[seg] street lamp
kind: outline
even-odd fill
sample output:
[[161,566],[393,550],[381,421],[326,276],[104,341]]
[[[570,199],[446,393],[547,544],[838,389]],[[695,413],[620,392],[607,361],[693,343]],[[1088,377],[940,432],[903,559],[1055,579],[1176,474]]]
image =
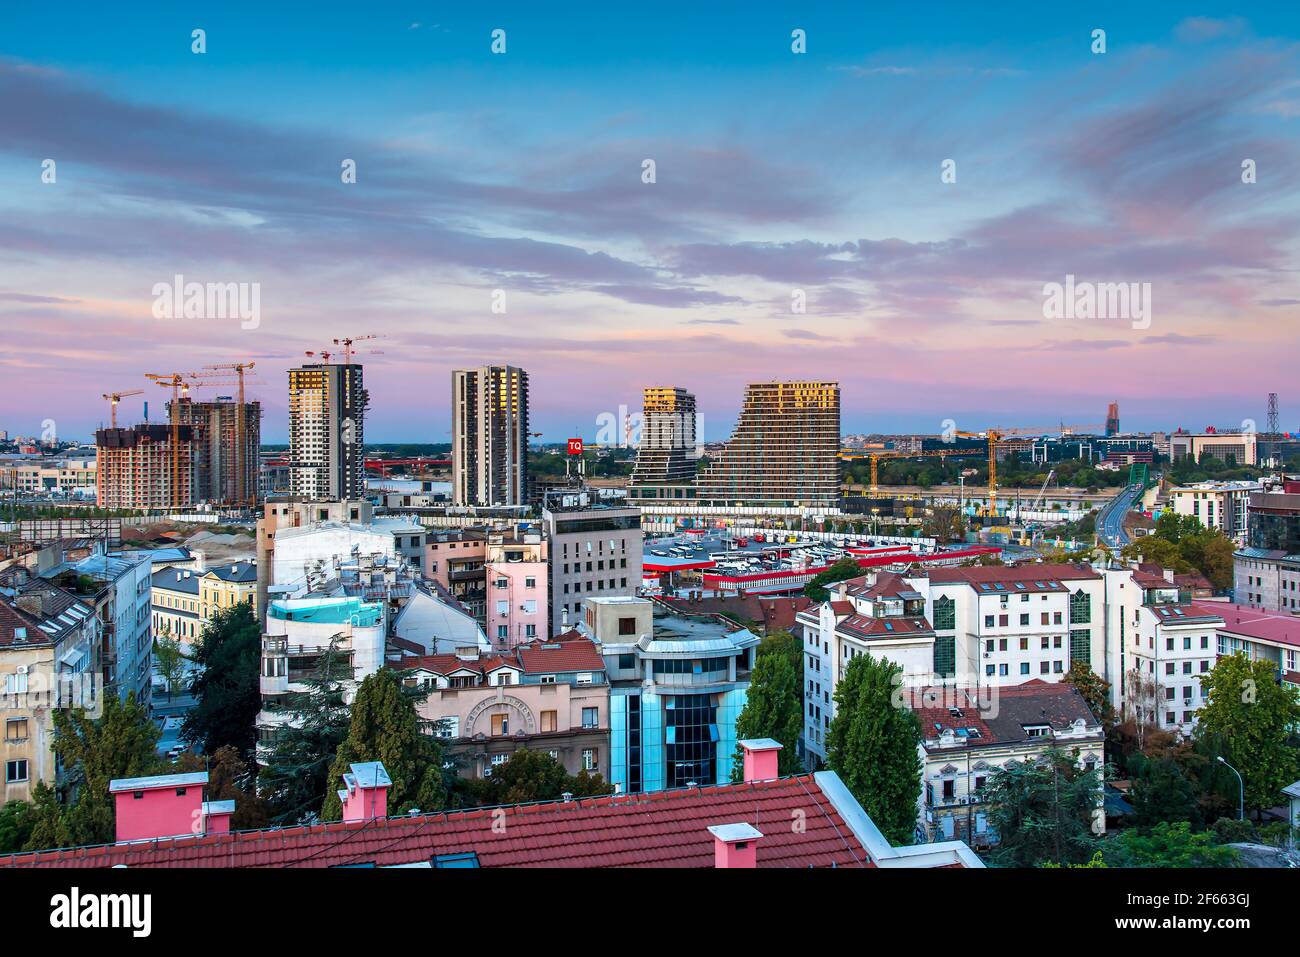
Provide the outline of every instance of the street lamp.
[[1244,820],[1244,781],[1240,773],[1221,756],[1217,756],[1216,760],[1220,763],[1229,768],[1238,777],[1239,783],[1239,820]]

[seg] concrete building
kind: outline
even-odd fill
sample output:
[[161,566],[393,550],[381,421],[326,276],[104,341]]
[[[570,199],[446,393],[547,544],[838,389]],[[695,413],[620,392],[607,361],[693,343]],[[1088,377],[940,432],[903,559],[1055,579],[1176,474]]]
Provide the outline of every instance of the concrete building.
[[696,785],[705,787],[729,780],[737,744],[735,724],[745,703],[758,635],[715,616],[687,616],[643,598],[597,597],[586,600],[581,631],[598,642],[610,683],[610,781],[621,791],[635,793]]
[[344,660],[350,676],[343,681],[345,702],[350,703],[360,682],[383,666],[388,617],[386,603],[344,595],[332,595],[277,600],[270,602],[263,636],[260,685],[262,708],[257,717],[257,760],[263,764],[281,729],[294,719],[284,708],[291,694],[306,691],[303,679],[315,674],[321,658],[333,642]]
[[200,402],[185,398],[179,399],[180,421],[193,427],[195,440],[194,471],[194,501],[218,504],[251,504],[258,491],[261,407],[260,402],[246,402],[241,410],[237,402],[229,397],[220,397],[213,401]]
[[444,740],[447,755],[457,760],[462,775],[483,779],[520,748],[547,752],[575,776],[583,770],[609,778],[609,689],[602,657],[594,643],[572,631],[552,641],[535,641],[513,647],[507,654],[483,654],[472,648],[449,654],[402,660],[399,666],[409,671],[407,682],[430,691],[418,707],[422,718],[437,722],[435,734]]
[[[958,839],[976,847],[996,844],[996,836],[988,826],[988,805],[982,792],[995,770],[1039,760],[1050,747],[1072,751],[1079,768],[1097,773],[1105,766],[1103,726],[1073,686],[1034,680],[1016,686],[982,690],[950,687],[911,689],[903,694],[904,703],[917,714],[923,734],[920,750],[923,786],[918,809],[918,840],[924,842]],[[1095,830],[1103,834],[1105,826],[1102,785],[1099,776]]]
[[840,390],[837,382],[759,382],[748,385],[737,425],[723,452],[702,469],[697,481],[699,502],[717,505],[761,505],[835,508],[840,498]]
[[425,575],[442,586],[480,622],[485,622],[487,597],[486,578],[487,529],[461,529],[454,531],[431,531],[426,535]]
[[1199,614],[1218,616],[1222,623],[1218,625],[1215,652],[1218,657],[1230,654],[1240,654],[1252,660],[1266,660],[1277,671],[1277,679],[1286,686],[1300,689],[1300,623],[1294,616],[1267,612],[1237,604],[1218,602],[1195,602],[1194,607]]
[[1180,431],[1168,435],[1168,453],[1171,459],[1189,458],[1199,462],[1202,456],[1208,455],[1225,462],[1231,461],[1238,465],[1255,465],[1257,461],[1256,433],[1252,432],[1221,432],[1209,431],[1197,433]]
[[1208,673],[1215,663],[1215,634],[1223,622],[1213,602],[1195,602],[1173,582],[1172,571],[1159,576],[1129,568],[1104,570],[1108,640],[1106,677],[1111,686],[1111,701],[1118,714],[1180,734],[1190,734],[1196,723],[1196,712],[1207,700],[1198,676]]
[[1247,545],[1234,554],[1234,597],[1237,602],[1264,610],[1300,615],[1300,480],[1285,479],[1280,486],[1272,485],[1249,496]]
[[152,565],[147,554],[136,552],[123,553],[94,554],[75,563],[65,572],[61,570],[54,575],[67,575],[69,580],[92,581],[98,588],[93,600],[96,613],[100,618],[103,647],[104,682],[108,693],[116,693],[124,701],[130,693],[146,704],[150,703],[152,683],[152,641],[150,607]]
[[453,654],[459,649],[474,648],[480,654],[486,654],[492,649],[482,626],[474,616],[437,583],[422,580],[414,585],[407,600],[403,602],[393,618],[391,643],[398,657],[409,655],[421,656]]
[[1204,527],[1219,531],[1239,544],[1246,544],[1248,504],[1251,496],[1263,490],[1260,482],[1244,481],[1207,481],[1188,485],[1171,487],[1168,493],[1170,507],[1177,515],[1196,517]]
[[364,496],[364,422],[369,400],[363,384],[363,367],[359,364],[325,364],[306,365],[289,370],[289,459],[291,489],[294,495],[309,500],[340,501]]
[[0,745],[5,775],[0,780],[0,803],[12,800],[30,801],[37,781],[54,786],[59,776],[53,749],[54,729],[53,712],[62,708],[82,706],[93,716],[100,711],[101,625],[91,601],[36,577],[9,575],[0,587],[0,676],[4,697],[4,735]]
[[486,590],[486,618],[490,638],[498,651],[506,651],[521,644],[549,636],[549,567],[547,559],[547,545],[539,532],[492,532],[487,535],[484,571]]
[[528,504],[528,479],[527,456],[529,433],[529,402],[528,375],[523,369],[510,366],[486,366],[475,369],[457,370],[452,372],[452,417],[453,502],[458,505],[503,506]]
[[635,597],[642,580],[643,539],[638,508],[620,504],[606,504],[589,489],[576,488],[548,493],[542,513],[542,521],[548,547],[550,588],[550,625],[552,634],[559,634],[584,618],[584,602],[597,597]]
[[[178,428],[177,458],[173,456],[170,425],[139,424],[133,427],[101,429],[97,431],[96,501],[99,508],[159,511],[189,509],[194,503],[193,468],[195,446],[192,426],[183,425]],[[177,483],[173,484],[173,471],[177,472]]]
[[696,406],[695,396],[683,388],[671,387],[648,387],[644,389],[642,419],[635,467],[629,481],[628,494],[630,501],[694,498],[697,461]]
[[381,517],[364,524],[350,521],[327,521],[314,524],[276,529],[270,582],[278,586],[304,583],[309,590],[315,590],[324,582],[337,576],[340,566],[361,557],[385,556],[418,572],[423,566],[425,547],[425,531],[422,526],[400,519],[390,519]]
[[16,492],[21,495],[94,496],[96,489],[97,458],[80,456],[28,458],[24,456],[0,457],[0,491]]

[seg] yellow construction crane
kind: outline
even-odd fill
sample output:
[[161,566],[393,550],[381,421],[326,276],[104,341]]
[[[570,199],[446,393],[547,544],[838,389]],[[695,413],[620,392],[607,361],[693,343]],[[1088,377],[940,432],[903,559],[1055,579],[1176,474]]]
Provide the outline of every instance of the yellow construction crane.
[[169,407],[172,467],[171,482],[171,507],[178,510],[182,507],[179,432],[181,410],[180,399],[188,396],[189,386],[183,373],[178,372],[170,374],[145,374],[146,378],[165,388],[172,388],[172,400]]
[[878,493],[878,468],[880,459],[916,459],[937,457],[943,459],[949,456],[965,456],[979,454],[978,450],[963,449],[943,450],[929,450],[913,452],[897,451],[873,451],[853,449],[845,449],[840,452],[840,459],[848,461],[866,458],[870,464],[870,493],[874,498]]
[[1075,432],[1085,432],[1100,431],[1105,428],[1094,424],[1082,425],[1060,425],[1052,427],[1040,428],[1035,427],[993,428],[986,429],[980,432],[954,431],[955,436],[971,438],[984,438],[987,442],[988,482],[988,496],[987,515],[996,516],[997,480],[997,455],[999,443],[1007,436],[1040,436],[1053,433],[1067,434]]
[[144,390],[127,390],[129,391],[115,392],[102,394],[102,398],[110,402],[110,416],[111,428],[117,428],[116,415],[117,407],[121,399],[125,397],[144,394]]

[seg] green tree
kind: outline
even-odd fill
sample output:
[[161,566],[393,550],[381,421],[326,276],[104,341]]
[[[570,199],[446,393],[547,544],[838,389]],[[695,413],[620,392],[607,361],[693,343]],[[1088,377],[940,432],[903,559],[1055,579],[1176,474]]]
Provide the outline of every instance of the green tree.
[[1300,777],[1300,753],[1291,737],[1300,720],[1300,692],[1278,682],[1275,665],[1265,660],[1251,660],[1241,655],[1233,654],[1220,657],[1210,673],[1201,677],[1207,702],[1198,712],[1197,735],[1216,739],[1222,748],[1223,757],[1239,771],[1244,780],[1246,806],[1258,812],[1278,804],[1280,790]]
[[845,557],[841,559],[815,576],[804,588],[803,594],[814,602],[825,602],[830,595],[826,586],[857,577],[862,574],[862,570],[854,559]]
[[207,769],[209,776],[207,791],[209,801],[235,800],[235,810],[230,822],[231,829],[240,830],[268,827],[271,819],[270,808],[266,801],[257,794],[253,782],[253,776],[244,759],[233,747],[225,746],[212,755]]
[[213,754],[224,745],[234,747],[251,764],[256,741],[255,721],[261,706],[259,683],[262,634],[250,603],[240,603],[232,607],[216,611],[200,636],[193,658],[200,670],[190,687],[197,703],[186,717],[181,734],[183,739],[197,746],[206,754]]
[[[736,733],[738,739],[772,738],[784,746],[778,753],[778,773],[783,776],[795,773],[801,769],[797,749],[803,726],[802,655],[800,651],[800,667],[797,673],[785,648],[778,646],[764,654],[761,645],[751,675],[745,704],[737,720]],[[743,781],[743,758],[738,745],[731,776],[733,782]]]
[[6,854],[19,852],[27,845],[36,824],[37,813],[35,804],[20,800],[10,800],[0,807],[0,853]]
[[181,642],[165,634],[159,636],[154,643],[153,655],[158,670],[165,680],[169,697],[175,692],[184,674],[186,658]]
[[1231,867],[1237,863],[1239,856],[1233,848],[1215,844],[1212,832],[1193,833],[1187,821],[1158,823],[1148,831],[1129,829],[1108,841],[1104,854],[1110,866],[1142,868],[1190,868]]
[[1098,813],[1101,784],[1099,772],[1080,768],[1074,756],[1055,748],[1045,751],[1041,760],[1014,764],[994,770],[981,796],[989,806],[989,822],[999,839],[990,857],[998,866],[1033,867],[1049,861],[1064,866],[1088,862],[1099,846],[1093,831],[1094,817]]
[[67,809],[61,804],[55,791],[43,781],[39,781],[32,790],[33,819],[31,828],[23,849],[28,851],[70,847],[76,843],[68,819]]
[[1109,683],[1095,673],[1087,662],[1077,661],[1072,663],[1063,680],[1079,692],[1094,715],[1104,726],[1108,727],[1114,722],[1114,713],[1110,703]]
[[341,819],[342,809],[337,793],[343,775],[353,763],[382,762],[392,782],[389,794],[389,806],[402,811],[414,808],[427,812],[443,809],[447,802],[447,788],[444,780],[442,750],[437,738],[423,732],[421,719],[416,710],[416,698],[404,692],[398,674],[390,669],[382,669],[364,678],[352,704],[349,733],[339,747],[328,777],[321,817],[325,820]]
[[343,679],[351,677],[352,671],[335,638],[322,652],[312,675],[301,680],[303,690],[290,692],[284,705],[277,710],[285,719],[271,742],[266,765],[258,772],[259,791],[267,796],[274,824],[293,824],[315,820],[327,786],[340,787],[341,780],[330,781],[328,775],[337,753],[349,730],[349,709],[344,700]]
[[566,792],[578,797],[610,794],[614,790],[599,774],[593,775],[584,770],[577,776],[569,776],[561,764],[545,752],[522,748],[513,752],[505,762],[493,768],[491,776],[485,781],[481,794],[481,803],[492,805],[524,803],[559,799]]
[[1144,762],[1142,773],[1133,781],[1131,799],[1135,814],[1135,822],[1138,827],[1148,829],[1162,822],[1186,821],[1199,831],[1203,823],[1195,785],[1184,772],[1179,762],[1171,756],[1165,756]]
[[827,758],[829,767],[834,770],[888,839],[895,845],[911,844],[915,836],[917,803],[921,787],[921,765],[918,749],[921,739],[919,722],[913,712],[899,705],[894,695],[901,666],[863,654],[851,660],[835,690],[836,714],[827,737]]
[[150,718],[146,707],[131,693],[124,702],[115,694],[104,695],[100,717],[92,718],[81,708],[53,711],[54,729],[53,749],[66,771],[61,795],[66,826],[75,844],[111,843],[115,837],[114,805],[108,789],[110,780],[149,775],[163,770],[165,764],[156,752],[160,731]]

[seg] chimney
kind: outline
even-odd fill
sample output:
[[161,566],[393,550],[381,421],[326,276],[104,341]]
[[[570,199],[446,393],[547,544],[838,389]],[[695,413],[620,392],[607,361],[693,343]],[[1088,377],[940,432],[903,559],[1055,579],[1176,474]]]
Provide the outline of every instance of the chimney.
[[1171,568],[1166,568],[1162,570],[1164,579],[1170,583],[1174,583],[1175,579],[1175,571]]
[[194,565],[194,571],[198,574],[203,574],[206,570],[206,557],[204,551],[195,549],[190,552]]
[[350,772],[343,775],[345,788],[337,792],[342,804],[343,820],[347,822],[387,818],[387,805],[388,791],[392,783],[386,770],[381,762],[351,764]]
[[[208,772],[194,772],[110,780],[109,791],[115,803],[116,839],[118,843],[162,838],[200,836],[206,832],[204,793],[208,780]],[[215,802],[229,805],[233,814],[233,802]],[[225,818],[225,829],[228,830],[229,814]]]
[[744,753],[743,760],[743,779],[745,783],[775,779],[779,777],[778,768],[778,752],[784,747],[781,743],[769,738],[745,739],[738,742]]
[[706,829],[714,836],[715,868],[756,868],[756,841],[763,837],[762,833],[747,823],[736,823],[710,826]]

